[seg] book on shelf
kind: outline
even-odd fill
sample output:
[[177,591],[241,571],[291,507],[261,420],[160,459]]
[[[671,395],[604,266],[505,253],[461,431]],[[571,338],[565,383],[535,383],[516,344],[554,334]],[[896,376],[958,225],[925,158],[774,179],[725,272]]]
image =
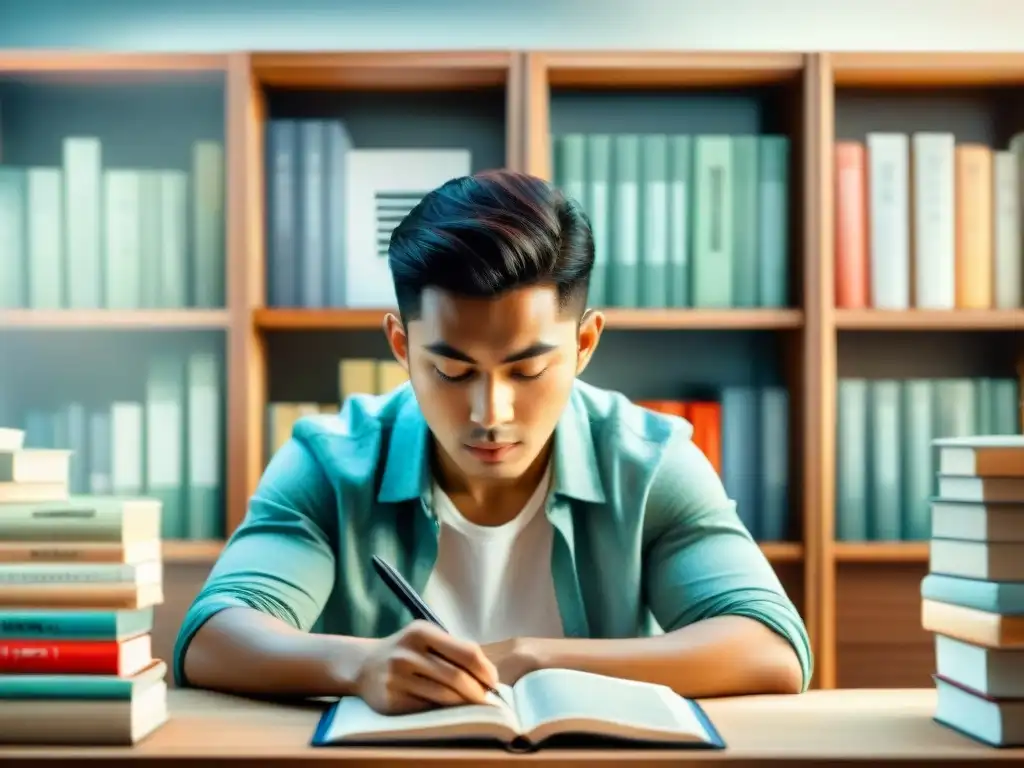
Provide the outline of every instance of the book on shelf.
[[225,248],[223,142],[201,138],[192,144],[187,170],[173,167],[112,167],[99,136],[73,135],[62,138],[60,161],[49,165],[20,165],[6,161],[0,165],[0,241],[5,243],[8,255],[0,263],[0,308],[57,309],[182,309],[190,307],[224,307]]
[[355,146],[344,119],[298,118],[272,118],[266,125],[267,305],[273,307],[377,307],[394,305],[394,291],[386,257],[390,234],[397,224],[431,189],[471,171],[472,159],[469,149],[415,148],[365,148]]
[[1024,307],[1024,253],[1021,236],[1021,170],[1024,153],[1024,133],[1015,134],[1005,148],[958,141],[952,132],[928,131],[909,133],[873,130],[861,141],[838,141],[835,145],[835,303],[838,308],[867,308],[894,310],[1014,309]]
[[981,434],[1010,436],[1021,433],[1016,406],[1020,388],[1015,378],[967,377],[933,379],[843,378],[838,381],[836,436],[836,536],[839,541],[926,541],[930,535],[930,501],[941,483],[973,482],[970,478],[956,479],[938,477],[933,439]]
[[313,746],[491,744],[516,752],[527,752],[560,745],[613,746],[659,746],[669,748],[722,749],[726,745],[698,702],[680,696],[668,687],[572,670],[547,669],[528,673],[511,686],[499,686],[500,697],[491,694],[487,704],[446,707],[399,715],[382,715],[356,696],[343,697],[324,712],[312,738]]
[[779,135],[624,134],[570,133],[553,136],[553,182],[587,211],[594,237],[595,261],[589,288],[589,303],[603,307],[676,308],[773,308],[789,306],[789,244],[790,138]]
[[[934,635],[936,666],[934,677],[938,697],[935,720],[992,746],[1024,746],[1024,579],[1019,563],[1024,561],[1024,435],[980,435],[936,439],[932,444],[937,452],[938,495],[932,500],[932,522],[929,570],[921,585],[923,628]],[[988,489],[1001,485],[1002,493],[995,497]]]
[[69,461],[54,461],[52,450],[25,448],[24,439],[0,452],[0,466],[24,468],[12,486],[38,488],[36,495],[20,494],[18,502],[0,499],[0,742],[8,744],[122,745],[136,743],[167,721],[166,662],[153,656],[152,637],[154,608],[163,602],[163,563],[161,555],[161,503],[159,499],[71,494]]
[[[221,355],[212,350],[200,348],[190,350],[156,349],[143,352],[143,380],[136,393],[122,389],[113,394],[86,386],[72,395],[49,397],[44,385],[38,385],[39,395],[33,389],[36,380],[65,375],[55,365],[55,370],[38,369],[18,383],[0,389],[1,410],[20,416],[22,440],[37,458],[45,448],[64,452],[69,462],[68,493],[79,496],[158,499],[161,503],[162,540],[218,540],[224,538],[224,379]],[[18,489],[23,501],[48,497],[51,490],[25,485]],[[9,493],[0,488],[0,498],[16,501]],[[0,487],[3,483],[3,470],[0,466]]]

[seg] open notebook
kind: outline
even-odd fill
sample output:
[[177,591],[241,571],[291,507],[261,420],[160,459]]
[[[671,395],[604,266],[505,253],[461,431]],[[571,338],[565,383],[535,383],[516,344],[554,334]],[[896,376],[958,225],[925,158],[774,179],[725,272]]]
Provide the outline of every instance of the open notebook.
[[513,686],[500,686],[501,700],[494,696],[489,704],[459,706],[393,716],[379,714],[357,697],[343,697],[323,714],[311,742],[315,746],[417,745],[498,744],[511,751],[532,751],[544,746],[652,746],[724,749],[724,742],[698,703],[680,696],[667,687],[563,669],[543,669],[525,675]]

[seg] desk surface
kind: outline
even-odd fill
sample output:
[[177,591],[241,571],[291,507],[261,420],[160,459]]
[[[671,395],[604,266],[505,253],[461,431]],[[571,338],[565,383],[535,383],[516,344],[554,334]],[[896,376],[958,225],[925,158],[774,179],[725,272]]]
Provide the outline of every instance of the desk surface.
[[979,760],[1024,761],[1024,749],[993,749],[977,743],[932,721],[936,694],[933,690],[817,690],[795,696],[760,696],[702,701],[703,706],[729,746],[724,751],[563,751],[516,756],[493,750],[312,748],[307,745],[321,711],[321,706],[282,706],[212,693],[172,690],[170,696],[171,718],[163,727],[134,748],[0,748],[0,765],[11,768],[16,765],[99,760],[98,764],[166,765],[201,760],[203,765],[220,763],[251,766],[294,765],[298,761],[334,761],[356,766],[462,765],[481,766],[523,761],[554,766],[668,764],[722,762],[730,765],[801,764],[856,762],[914,764],[973,765]]

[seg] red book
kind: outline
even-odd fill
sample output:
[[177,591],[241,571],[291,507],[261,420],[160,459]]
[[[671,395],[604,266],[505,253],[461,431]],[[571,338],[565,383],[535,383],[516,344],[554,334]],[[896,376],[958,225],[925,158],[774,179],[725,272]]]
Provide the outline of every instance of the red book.
[[20,639],[0,640],[0,674],[85,674],[131,676],[152,663],[151,637],[147,634],[121,641],[38,640]]

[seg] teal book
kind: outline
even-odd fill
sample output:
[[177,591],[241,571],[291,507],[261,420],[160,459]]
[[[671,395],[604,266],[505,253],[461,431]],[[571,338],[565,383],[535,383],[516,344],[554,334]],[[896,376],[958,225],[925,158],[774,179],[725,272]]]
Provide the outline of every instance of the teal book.
[[836,475],[836,505],[835,536],[838,541],[851,542],[862,542],[868,540],[869,531],[867,510],[868,474],[868,382],[864,379],[842,379],[838,382],[836,453],[837,460]]
[[307,308],[322,308],[326,303],[327,252],[326,247],[326,222],[331,213],[327,209],[327,182],[325,171],[326,122],[318,119],[307,119],[300,122],[299,156],[300,182],[298,186],[300,221],[300,306]]
[[761,232],[759,225],[759,207],[760,192],[758,170],[759,137],[752,135],[732,136],[732,163],[734,176],[733,191],[733,235],[734,257],[732,274],[733,278],[733,304],[737,307],[749,308],[759,306],[759,256],[758,251]]
[[667,278],[669,306],[678,308],[687,307],[690,303],[691,232],[692,162],[692,138],[688,135],[673,135],[669,141],[669,171],[668,175],[669,193]]
[[612,222],[613,246],[610,261],[609,305],[617,307],[638,307],[640,295],[639,278],[640,244],[641,231],[640,226],[640,139],[639,135],[626,134],[613,137],[613,197],[614,201]]
[[646,308],[662,308],[668,306],[668,283],[667,274],[668,244],[668,139],[666,135],[644,135],[641,140],[642,168],[642,245],[639,263],[640,281],[640,306]]
[[1024,582],[996,582],[937,574],[929,574],[922,580],[921,591],[921,598],[1006,616],[1024,616]]
[[759,192],[758,228],[759,262],[759,304],[764,307],[785,307],[789,305],[789,249],[790,245],[789,228],[789,176],[790,140],[784,136],[765,135],[760,137],[758,158]]
[[145,425],[146,443],[146,494],[162,502],[162,538],[179,540],[187,537],[184,494],[185,482],[184,464],[185,452],[185,366],[177,354],[172,353],[157,354],[150,359],[146,387]]
[[187,465],[188,505],[185,514],[185,535],[192,540],[213,540],[223,538],[224,507],[222,502],[221,482],[223,459],[223,402],[221,382],[221,362],[216,354],[197,352],[190,356],[188,363],[187,428]]
[[592,307],[603,307],[609,304],[609,291],[608,286],[612,247],[612,188],[611,184],[612,162],[612,143],[609,135],[595,134],[586,137],[586,191],[584,206],[590,219],[594,243],[594,265],[589,285],[588,300]]
[[216,308],[225,306],[226,289],[225,232],[225,189],[224,148],[222,142],[202,139],[193,145],[192,158],[191,201],[192,287],[191,296],[196,307]]
[[152,632],[154,619],[154,609],[149,607],[135,610],[90,610],[0,609],[0,639],[4,639],[118,641]]
[[141,689],[165,680],[167,672],[166,661],[154,660],[148,667],[132,676],[100,675],[42,674],[26,674],[0,675],[0,699],[35,700],[47,699],[76,700],[131,700]]
[[752,536],[760,538],[759,498],[761,493],[759,457],[760,453],[759,432],[759,390],[753,387],[723,387],[721,398],[722,481],[728,495],[735,502],[738,516]]
[[760,477],[761,481],[760,502],[760,541],[786,541],[789,537],[789,494],[789,395],[787,390],[780,386],[768,386],[760,390]]
[[1020,408],[1018,404],[1020,397],[1018,380],[1012,379],[1000,379],[994,380],[992,387],[992,413],[990,417],[996,434],[1020,434],[1024,429],[1020,423]]
[[870,456],[869,533],[873,541],[897,541],[902,539],[902,523],[901,504],[903,497],[903,476],[901,458],[901,389],[899,380],[873,380],[869,386],[870,400]]
[[702,136],[695,137],[694,154],[694,189],[692,234],[693,238],[691,284],[693,306],[703,308],[731,308],[733,304],[733,263],[734,255],[733,198],[733,178],[731,138],[727,136]]
[[3,256],[0,260],[0,308],[21,308],[27,305],[27,207],[26,174],[24,169],[0,166],[0,241],[3,245]]
[[930,510],[930,500],[934,493],[934,453],[932,446],[934,420],[933,415],[933,389],[931,380],[908,380],[903,382],[901,409],[902,431],[901,429],[903,488],[902,511],[903,539],[919,541],[928,539],[931,533]]

